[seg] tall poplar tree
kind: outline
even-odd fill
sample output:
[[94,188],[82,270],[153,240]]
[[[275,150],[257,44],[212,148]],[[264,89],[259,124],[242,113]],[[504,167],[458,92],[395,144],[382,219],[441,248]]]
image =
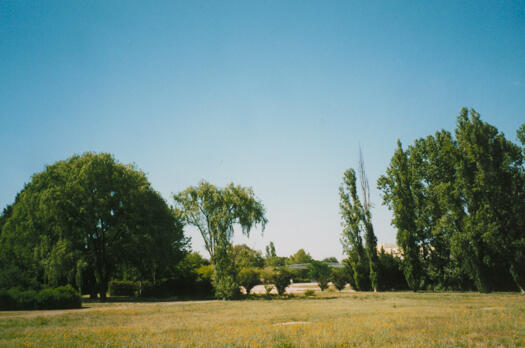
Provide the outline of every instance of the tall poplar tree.
[[398,139],[397,147],[390,164],[386,171],[386,175],[381,176],[378,180],[378,188],[383,191],[383,201],[393,212],[393,218],[392,223],[397,229],[397,243],[401,247],[403,254],[403,269],[408,286],[413,290],[416,291],[420,288],[423,274],[420,256],[420,246],[418,242],[418,235],[415,210],[415,202],[412,190],[413,176],[409,167],[407,154],[403,149],[400,141]]
[[339,188],[340,196],[340,205],[343,231],[341,241],[344,251],[348,257],[348,262],[352,270],[356,290],[370,290],[370,275],[368,257],[363,245],[361,234],[363,229],[363,207],[357,194],[356,179],[356,174],[354,169],[351,168],[344,172],[343,183]]
[[380,268],[377,250],[377,239],[375,235],[372,222],[371,207],[370,191],[368,179],[366,175],[365,167],[361,149],[360,147],[359,152],[359,178],[363,200],[361,218],[364,227],[366,252],[369,263],[369,273],[371,286],[375,292],[377,291],[380,283]]

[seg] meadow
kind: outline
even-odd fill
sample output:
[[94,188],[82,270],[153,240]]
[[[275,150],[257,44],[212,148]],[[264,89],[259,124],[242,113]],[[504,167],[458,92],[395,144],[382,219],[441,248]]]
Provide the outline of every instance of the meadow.
[[525,297],[515,293],[480,294],[476,293],[418,293],[404,292],[370,293],[324,291],[312,297],[296,294],[286,298],[255,296],[250,299],[235,301],[112,302],[105,303],[85,302],[82,309],[70,310],[0,312],[0,347],[67,347],[80,346],[103,347],[356,347],[376,346],[381,347],[516,347],[525,346]]

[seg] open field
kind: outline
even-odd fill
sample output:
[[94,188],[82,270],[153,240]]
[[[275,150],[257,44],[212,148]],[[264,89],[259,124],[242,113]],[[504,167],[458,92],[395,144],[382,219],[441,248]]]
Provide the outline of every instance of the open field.
[[448,347],[454,346],[507,347],[525,346],[525,297],[518,294],[434,293],[356,293],[345,291],[341,293],[331,292],[317,293],[314,298],[304,298],[301,294],[287,299],[224,301],[205,301],[138,303],[134,302],[96,303],[84,303],[85,308],[79,310],[0,312],[0,346],[5,347],[61,347],[84,346],[107,347],[149,347],[153,346],[208,347],[333,347],[375,346]]

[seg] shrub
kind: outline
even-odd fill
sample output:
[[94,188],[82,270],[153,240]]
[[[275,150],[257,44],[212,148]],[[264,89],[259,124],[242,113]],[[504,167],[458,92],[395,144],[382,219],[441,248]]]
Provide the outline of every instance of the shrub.
[[0,289],[0,310],[6,310],[13,309],[14,307],[14,301],[12,297],[10,295],[8,291],[4,289]]
[[18,310],[27,309],[36,309],[36,300],[37,292],[33,290],[21,291],[17,289],[12,289],[8,291],[8,292],[12,300],[11,302],[13,306],[12,309]]
[[308,269],[293,269],[292,271],[291,269],[292,278],[294,283],[306,283],[310,282],[310,278],[308,274]]
[[308,291],[307,289],[304,293],[304,296],[309,297],[315,296],[315,291],[310,289]]
[[77,308],[81,308],[81,297],[75,289],[69,285],[55,288],[52,288],[41,290],[36,297],[36,304],[39,309],[58,309]]
[[137,292],[138,292],[139,286],[137,283],[138,282],[119,280],[114,280],[109,283],[109,290],[110,296],[136,296]]
[[333,269],[332,272],[332,282],[336,288],[336,289],[340,291],[343,290],[348,282],[347,276],[344,270],[340,269]]
[[312,261],[309,267],[310,275],[312,279],[316,280],[318,284],[322,291],[328,288],[328,284],[331,274],[331,269],[326,263],[317,261]]
[[279,267],[274,270],[273,277],[273,282],[277,290],[278,294],[282,296],[283,295],[285,294],[286,287],[290,284],[291,278],[291,274],[287,269],[283,267]]
[[261,275],[266,293],[267,296],[269,296],[274,287],[273,284],[274,271],[271,269],[265,268],[261,273]]
[[248,295],[249,295],[252,288],[260,283],[260,272],[253,268],[244,268],[239,272],[238,277],[239,284],[245,288],[247,296]]

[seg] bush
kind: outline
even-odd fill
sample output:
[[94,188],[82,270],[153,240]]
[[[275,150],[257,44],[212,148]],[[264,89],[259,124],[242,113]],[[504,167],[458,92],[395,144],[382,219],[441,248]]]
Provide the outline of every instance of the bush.
[[290,283],[291,279],[291,274],[287,269],[283,267],[279,267],[274,270],[273,275],[273,282],[278,293],[281,296],[285,294],[286,287],[288,287]]
[[310,289],[308,291],[307,289],[304,293],[304,296],[307,297],[311,297],[315,296],[315,291]]
[[336,288],[336,289],[340,291],[343,290],[348,282],[347,276],[345,271],[341,269],[333,269],[332,272],[332,282]]
[[0,310],[5,310],[14,309],[15,304],[14,300],[10,295],[8,291],[4,289],[0,289]]
[[310,277],[317,281],[318,285],[321,289],[323,291],[328,288],[328,283],[332,272],[330,267],[326,263],[317,261],[312,261],[309,267]]
[[252,288],[260,283],[260,274],[256,269],[252,268],[244,268],[239,272],[238,277],[239,284],[245,288],[247,296],[248,295],[249,295]]
[[261,275],[266,293],[267,296],[269,296],[274,287],[273,285],[273,281],[274,273],[272,269],[266,268],[261,273]]
[[63,286],[52,289],[53,288],[41,290],[36,297],[36,303],[38,308],[43,309],[58,309],[77,308],[81,308],[81,298],[77,291],[69,285]]
[[81,296],[70,285],[61,287],[45,289],[37,293],[37,292],[33,290],[21,291],[17,289],[4,290],[0,290],[0,310],[46,309],[56,309],[77,308],[81,308]]
[[294,283],[306,283],[310,282],[310,278],[308,273],[309,273],[308,269],[293,269],[292,271],[291,269],[292,278]]
[[136,296],[137,293],[139,289],[139,285],[135,282],[131,281],[118,280],[114,280],[109,283],[109,290],[110,296]]
[[37,292],[33,290],[21,291],[14,289],[10,289],[9,293],[12,299],[12,303],[14,304],[14,309],[18,310],[27,309],[36,309],[36,302]]

